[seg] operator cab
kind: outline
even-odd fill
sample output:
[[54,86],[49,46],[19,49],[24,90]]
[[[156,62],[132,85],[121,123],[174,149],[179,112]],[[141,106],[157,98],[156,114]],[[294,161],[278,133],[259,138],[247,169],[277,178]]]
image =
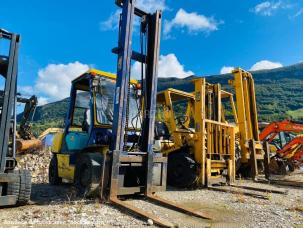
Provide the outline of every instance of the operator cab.
[[[75,166],[78,155],[84,151],[99,152],[103,154],[107,152],[112,139],[112,129],[116,76],[112,74],[97,70],[91,69],[72,81],[72,85],[70,95],[70,101],[68,113],[65,122],[65,127],[64,132],[58,134],[54,139],[52,152],[57,154],[59,177],[69,180],[73,180]],[[131,80],[130,88],[128,126],[129,129],[134,129],[129,131],[129,140],[139,140],[136,136],[136,129],[141,129],[140,98],[138,91],[138,82],[135,80]]]
[[[108,73],[95,70],[91,70],[75,79],[72,83],[70,107],[67,120],[66,121],[65,133],[66,151],[81,150],[89,146],[102,145],[109,146],[112,132],[111,129],[112,128],[115,87],[116,80],[114,75]],[[136,81],[133,81],[131,88],[130,106],[129,127],[135,127],[134,122],[139,112],[133,107],[137,107],[137,97],[135,93],[135,87]],[[139,120],[135,128],[140,128],[138,127]]]

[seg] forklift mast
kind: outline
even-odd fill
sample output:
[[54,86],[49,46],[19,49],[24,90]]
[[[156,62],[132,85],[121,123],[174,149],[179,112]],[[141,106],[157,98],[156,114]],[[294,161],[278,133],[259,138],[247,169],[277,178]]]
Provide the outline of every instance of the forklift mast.
[[[20,36],[16,34],[10,33],[4,30],[0,29],[0,39],[4,39],[10,41],[9,56],[0,56],[0,72],[5,81],[3,93],[3,98],[1,101],[1,111],[0,134],[0,173],[4,173],[8,169],[14,169],[15,165],[15,146],[16,120],[15,122],[16,114],[15,110],[16,100],[16,89],[17,79],[18,57],[18,50],[19,46]],[[9,148],[9,140],[11,125],[13,122],[12,132],[13,130],[12,148]]]
[[6,49],[1,50],[0,61],[0,74],[4,81],[4,89],[0,91],[1,94],[0,99],[0,106],[1,110],[0,119],[0,195],[0,206],[24,205],[29,201],[31,192],[31,175],[29,171],[21,169],[17,170],[15,169],[16,165],[16,105],[17,99],[16,95],[17,83],[18,57],[18,51],[20,39],[19,35],[0,29],[0,41],[5,40],[9,42],[9,46],[8,53],[1,54],[7,51]]
[[[124,137],[126,125],[128,100],[131,66],[131,59],[135,60],[146,66],[145,68],[145,80],[141,81],[142,85],[145,105],[142,113],[146,113],[143,117],[144,121],[142,131],[142,139],[141,151],[153,152],[152,151],[154,128],[154,124],[156,108],[157,80],[158,60],[159,56],[160,42],[161,18],[161,12],[159,11],[153,14],[148,14],[139,9],[134,6],[134,1],[116,1],[117,5],[122,7],[123,11],[120,26],[118,49],[118,57],[117,75],[116,92],[114,102],[113,138],[114,140],[111,150],[123,150]],[[134,18],[136,16],[142,18],[142,23],[141,32],[147,36],[147,54],[132,51],[132,37]]]
[[264,173],[268,173],[268,154],[263,150],[263,146],[260,140],[259,135],[258,115],[254,83],[254,80],[252,74],[240,68],[236,68],[238,69],[233,70],[234,80],[229,80],[229,84],[233,86],[235,91],[236,97],[237,116],[238,120],[240,142],[241,154],[241,168],[240,168],[245,176],[250,176],[255,180],[259,174],[259,170],[262,170],[263,163],[265,167]]
[[[110,202],[139,216],[148,219],[152,219],[154,223],[166,227],[174,227],[174,224],[135,207],[119,198],[134,195],[141,195],[150,201],[154,202],[162,206],[198,217],[203,218],[209,218],[201,212],[196,212],[186,207],[177,205],[155,195],[156,192],[165,191],[166,187],[167,158],[153,151],[154,130],[156,107],[158,60],[159,56],[160,42],[161,19],[162,15],[161,10],[154,13],[147,13],[135,7],[136,0],[116,0],[116,4],[122,8],[122,14],[120,18],[119,37],[118,47],[113,49],[114,53],[118,54],[117,73],[114,102],[114,113],[112,131],[112,141],[108,155],[103,161],[100,182],[100,194],[101,198],[107,197]],[[129,131],[128,124],[129,104],[131,63],[131,59],[140,62],[142,67],[141,79],[142,87],[142,97],[144,97],[143,108],[141,108],[142,123],[138,133],[138,146],[133,149],[129,149],[127,140]],[[141,43],[141,52],[132,51],[132,38],[134,22],[136,15],[141,21],[140,33]]]
[[[117,78],[114,102],[113,137],[112,144],[110,150],[113,154],[113,160],[111,186],[111,196],[119,186],[115,185],[119,172],[119,167],[114,164],[119,163],[120,156],[129,154],[125,149],[125,134],[127,134],[127,121],[129,101],[129,91],[131,64],[132,59],[140,62],[145,70],[145,78],[141,81],[142,85],[142,92],[144,97],[143,122],[141,129],[141,138],[138,152],[146,153],[147,161],[146,165],[147,171],[146,184],[145,193],[151,193],[153,160],[154,154],[152,148],[154,135],[154,127],[156,107],[157,81],[157,76],[160,42],[161,12],[157,11],[153,14],[146,13],[135,7],[135,1],[128,0],[126,1],[116,1],[116,4],[122,8],[122,14],[120,22],[118,48],[115,49],[118,53]],[[141,17],[141,35],[146,36],[147,42],[147,53],[139,53],[132,50],[132,36],[135,16]],[[161,181],[162,189],[165,189],[166,185],[165,181]],[[139,155],[135,152],[130,152],[134,155]]]

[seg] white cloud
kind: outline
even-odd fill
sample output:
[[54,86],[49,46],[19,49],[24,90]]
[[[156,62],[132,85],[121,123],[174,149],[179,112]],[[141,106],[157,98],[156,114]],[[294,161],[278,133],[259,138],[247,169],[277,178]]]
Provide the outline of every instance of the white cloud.
[[147,12],[155,12],[157,10],[161,10],[163,11],[168,8],[167,7],[165,3],[165,0],[137,0],[136,5],[138,8],[143,10]]
[[35,92],[41,95],[40,99],[43,103],[43,101],[50,101],[48,102],[59,100],[68,97],[70,92],[71,80],[72,80],[89,69],[89,66],[76,61],[77,62],[65,64],[49,64],[44,68],[39,70],[38,74],[38,78],[35,85]]
[[34,88],[31,86],[18,86],[17,92],[19,93],[23,96],[30,96],[34,94]]
[[218,30],[218,25],[223,22],[219,22],[215,20],[215,19],[211,17],[207,17],[203,15],[200,15],[195,12],[191,13],[186,12],[185,10],[181,8],[177,13],[175,17],[175,18],[170,21],[165,20],[164,27],[164,35],[168,35],[174,27],[179,28],[185,28],[187,29],[189,33],[208,32],[210,32]]
[[[154,12],[157,10],[161,10],[163,11],[168,8],[167,7],[165,3],[165,0],[137,0],[136,5],[138,8],[143,10],[147,12]],[[118,29],[119,25],[119,20],[121,12],[121,9],[117,9],[116,11],[109,16],[106,20],[101,22],[100,25],[100,29],[103,31],[107,31],[114,30]],[[135,25],[139,25],[139,21],[137,17],[135,19]]]
[[258,15],[267,16],[271,16],[277,11],[280,9],[285,9],[293,7],[289,4],[284,3],[282,0],[278,0],[280,1],[265,1],[255,6],[251,11]]
[[281,67],[283,67],[283,65],[281,63],[277,62],[272,62],[267,60],[264,60],[260,61],[256,63],[252,66],[250,70],[252,71],[263,70],[269,69],[273,69]]
[[38,105],[41,106],[46,104],[49,103],[49,98],[45,97],[38,97]]
[[[175,55],[176,54],[170,54],[166,55],[161,55],[159,61],[159,65],[158,76],[163,78],[172,77],[182,78],[193,75],[195,74],[191,71],[186,71],[184,65],[181,64]],[[141,74],[141,65],[139,62],[135,62],[132,68],[132,76],[135,78],[139,79]]]
[[100,23],[100,30],[105,31],[110,30],[114,30],[118,29],[119,23],[119,21],[121,10],[116,10],[115,12],[110,15],[108,19]]
[[228,74],[232,72],[235,68],[230,66],[223,66],[220,71],[220,74]]

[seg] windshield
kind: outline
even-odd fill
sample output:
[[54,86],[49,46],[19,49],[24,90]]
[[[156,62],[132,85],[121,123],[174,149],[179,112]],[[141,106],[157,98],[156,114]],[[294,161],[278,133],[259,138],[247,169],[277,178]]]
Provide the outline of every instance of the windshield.
[[[111,125],[113,121],[113,113],[114,105],[113,103],[115,91],[115,82],[117,81],[107,78],[102,78],[101,76],[100,80],[100,84],[99,88],[96,93],[96,105],[97,113],[96,111],[97,119],[98,123],[103,124],[107,124]],[[133,86],[131,86],[130,91],[130,97],[128,125],[129,128],[140,128],[141,124],[138,113],[139,105],[134,91]]]

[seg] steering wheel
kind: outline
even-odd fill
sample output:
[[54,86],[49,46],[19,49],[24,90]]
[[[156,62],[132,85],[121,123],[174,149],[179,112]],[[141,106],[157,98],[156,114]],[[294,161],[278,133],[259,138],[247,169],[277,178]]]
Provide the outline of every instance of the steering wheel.
[[187,121],[189,120],[189,116],[183,115],[185,116],[179,116],[175,118],[175,119],[177,123],[178,124],[182,126],[184,126]]

